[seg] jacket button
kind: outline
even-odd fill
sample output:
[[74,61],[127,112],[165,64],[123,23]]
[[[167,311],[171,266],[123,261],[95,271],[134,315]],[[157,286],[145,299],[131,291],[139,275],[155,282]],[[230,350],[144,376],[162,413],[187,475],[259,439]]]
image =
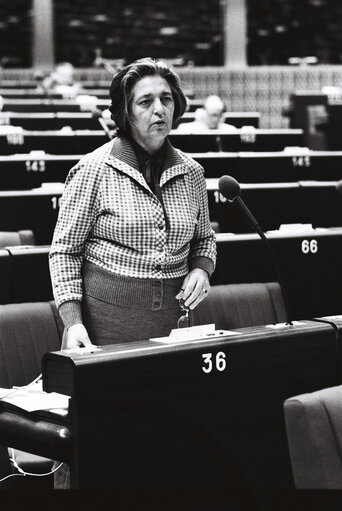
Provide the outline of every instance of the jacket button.
[[158,226],[158,227],[161,231],[164,227],[164,224],[163,223],[159,223]]

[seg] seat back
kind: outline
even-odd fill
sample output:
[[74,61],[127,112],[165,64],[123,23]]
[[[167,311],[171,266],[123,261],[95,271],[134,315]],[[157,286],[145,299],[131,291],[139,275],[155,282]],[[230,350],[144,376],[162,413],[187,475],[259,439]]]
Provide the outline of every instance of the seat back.
[[211,287],[208,297],[194,309],[194,324],[199,325],[203,324],[214,323],[217,329],[231,329],[275,323],[286,322],[286,310],[281,289],[279,284],[274,282],[267,283],[245,283],[221,285],[216,285]]
[[342,386],[340,385],[311,393],[295,396],[287,399],[284,403],[285,421],[295,487],[299,489],[342,489]]
[[50,302],[23,303],[0,305],[0,387],[22,386],[31,382],[41,373],[41,360],[44,352],[60,350],[63,326],[57,312],[54,302]]
[[17,231],[0,231],[0,247],[20,245],[35,245],[35,240],[33,231],[29,230],[21,230]]

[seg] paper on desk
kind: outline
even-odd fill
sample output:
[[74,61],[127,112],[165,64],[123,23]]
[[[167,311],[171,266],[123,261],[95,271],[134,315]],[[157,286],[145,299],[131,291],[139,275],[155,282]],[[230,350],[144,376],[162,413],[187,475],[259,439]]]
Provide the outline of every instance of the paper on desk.
[[234,336],[239,335],[242,333],[232,330],[231,331],[225,330],[215,330],[215,324],[206,324],[204,325],[199,325],[186,328],[172,329],[169,336],[167,337],[152,338],[151,341],[165,343],[169,344],[189,341],[200,342],[211,340],[211,339],[215,340],[222,336],[226,336],[230,335]]
[[30,412],[38,410],[68,409],[68,406],[70,397],[65,395],[54,392],[48,393],[34,387],[30,387],[15,389],[0,389],[0,400],[13,405]]

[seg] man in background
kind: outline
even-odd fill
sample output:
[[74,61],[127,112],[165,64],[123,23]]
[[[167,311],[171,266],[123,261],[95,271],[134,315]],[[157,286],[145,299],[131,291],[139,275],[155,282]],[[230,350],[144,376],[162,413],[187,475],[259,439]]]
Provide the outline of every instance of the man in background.
[[225,105],[220,97],[216,95],[209,95],[206,99],[202,108],[198,108],[195,113],[195,120],[191,122],[181,122],[176,130],[186,133],[200,132],[206,130],[216,129],[227,132],[237,131],[237,127],[224,122]]

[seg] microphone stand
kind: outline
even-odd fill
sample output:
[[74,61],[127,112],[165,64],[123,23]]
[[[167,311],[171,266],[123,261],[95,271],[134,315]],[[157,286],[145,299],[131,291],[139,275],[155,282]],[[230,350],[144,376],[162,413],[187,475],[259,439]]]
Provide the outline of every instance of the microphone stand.
[[271,245],[257,221],[240,196],[237,196],[231,200],[227,199],[231,202],[235,202],[233,201],[236,200],[239,206],[245,213],[251,225],[256,231],[260,237],[266,245],[270,256],[272,260],[276,273],[278,281],[280,285],[282,292],[285,306],[287,321],[285,322],[289,325],[293,324],[290,318],[290,309],[289,302],[285,288],[283,279],[278,263]]
[[99,110],[97,109],[93,111],[93,117],[96,118],[101,126],[102,129],[110,141],[111,140],[114,138],[114,132],[113,134],[107,125],[104,118],[102,116],[102,112]]
[[109,140],[112,140],[113,138],[113,134],[108,127],[105,121],[102,117],[98,117],[98,120],[103,130],[107,136]]

